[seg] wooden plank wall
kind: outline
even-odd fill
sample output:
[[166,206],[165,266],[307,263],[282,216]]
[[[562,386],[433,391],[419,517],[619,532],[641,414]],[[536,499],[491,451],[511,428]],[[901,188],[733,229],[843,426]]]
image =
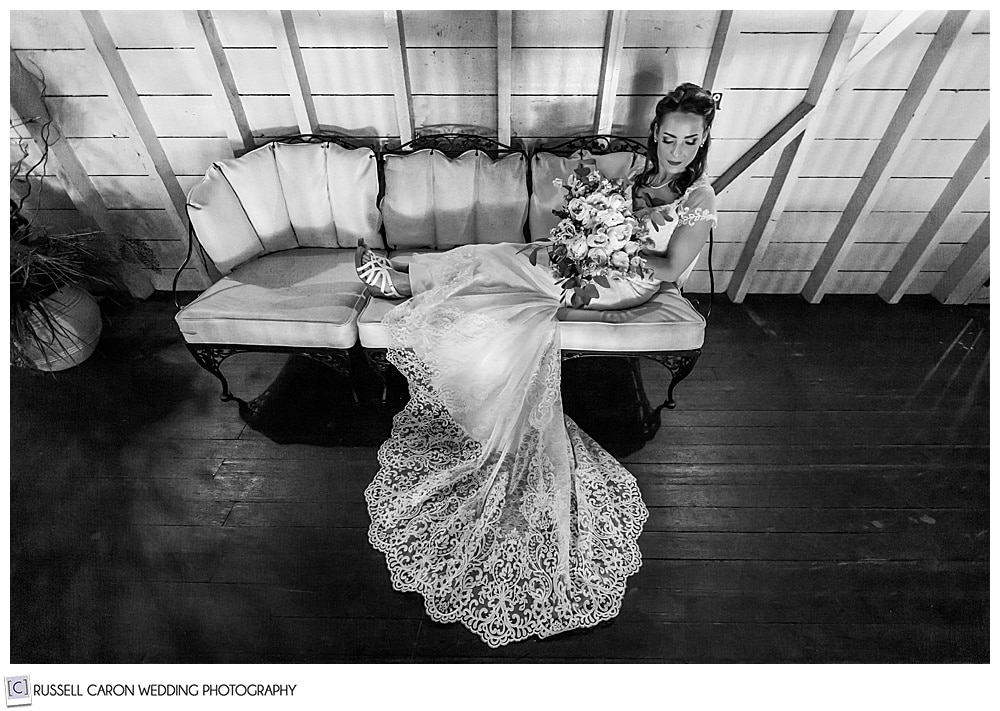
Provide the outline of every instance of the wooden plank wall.
[[[213,161],[241,153],[246,143],[298,132],[311,107],[317,127],[384,144],[398,141],[409,132],[456,130],[498,136],[498,105],[510,105],[509,134],[529,148],[549,140],[593,132],[597,120],[619,134],[643,139],[655,101],[681,81],[703,82],[722,13],[715,11],[513,11],[508,18],[493,11],[233,11],[108,11],[99,13],[181,188],[187,191]],[[183,238],[164,201],[163,178],[149,169],[107,86],[108,64],[93,47],[78,11],[12,11],[11,52],[28,70],[45,76],[45,101],[54,120],[123,230],[149,241],[166,269],[156,285],[164,289],[183,256]],[[753,293],[799,293],[816,264],[945,13],[927,10],[864,69],[855,88],[835,94],[810,144],[784,210],[746,291]],[[878,293],[989,119],[989,12],[973,10],[940,69],[945,77],[870,215],[866,217],[826,293]],[[834,11],[734,11],[713,90],[724,93],[713,135],[710,177],[717,177],[803,100],[834,19]],[[725,291],[781,154],[772,149],[721,192],[715,261],[717,291]],[[988,158],[944,221],[905,293],[930,294],[989,213]],[[56,229],[87,224],[51,168],[38,182],[30,204]],[[854,52],[862,49],[897,15],[893,10],[866,14]],[[704,254],[688,286],[693,292],[709,289]],[[192,267],[181,282],[190,289],[205,285],[207,279]],[[11,160],[16,160],[19,130],[11,128]],[[972,300],[989,300],[987,287],[973,293]]]

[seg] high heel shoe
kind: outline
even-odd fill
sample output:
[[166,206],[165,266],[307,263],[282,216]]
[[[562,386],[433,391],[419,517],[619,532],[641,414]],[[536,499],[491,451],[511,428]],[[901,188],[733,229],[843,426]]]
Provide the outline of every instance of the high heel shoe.
[[390,261],[385,257],[374,252],[365,245],[360,239],[355,255],[355,265],[359,279],[371,289],[377,290],[378,294],[387,298],[401,298],[402,294],[398,290],[393,283],[389,272],[394,269]]

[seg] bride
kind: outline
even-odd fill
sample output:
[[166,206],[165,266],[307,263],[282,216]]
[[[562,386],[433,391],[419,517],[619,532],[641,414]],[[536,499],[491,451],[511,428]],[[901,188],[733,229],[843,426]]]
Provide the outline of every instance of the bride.
[[[586,318],[580,309],[560,307],[561,292],[543,261],[534,267],[522,252],[524,244],[465,245],[440,254],[414,256],[407,272],[398,270],[385,258],[359,245],[357,271],[373,295],[394,298],[411,295],[382,320],[393,342],[388,358],[409,381],[411,400],[394,419],[391,435],[379,450],[380,471],[365,492],[371,519],[370,542],[385,554],[394,589],[421,593],[429,616],[439,622],[461,622],[492,647],[597,624],[618,614],[628,578],[642,565],[638,539],[648,514],[633,476],[563,414],[561,405],[559,320]],[[715,106],[710,94],[693,84],[682,84],[659,102],[649,130],[647,166],[632,179],[635,215],[649,227],[645,257],[665,289],[687,277],[715,219],[714,194],[704,175]]]

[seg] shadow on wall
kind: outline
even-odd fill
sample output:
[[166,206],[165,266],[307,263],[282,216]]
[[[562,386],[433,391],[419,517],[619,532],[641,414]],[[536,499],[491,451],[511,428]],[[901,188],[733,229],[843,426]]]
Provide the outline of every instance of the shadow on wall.
[[667,50],[661,57],[661,62],[652,61],[655,55],[645,52],[639,54],[639,62],[635,68],[630,86],[620,89],[619,94],[638,95],[632,96],[630,101],[624,103],[620,97],[617,105],[626,104],[625,111],[620,113],[619,119],[615,124],[615,132],[620,135],[639,136],[644,137],[648,131],[648,126],[656,104],[662,96],[676,86],[674,79],[678,76],[677,60]]

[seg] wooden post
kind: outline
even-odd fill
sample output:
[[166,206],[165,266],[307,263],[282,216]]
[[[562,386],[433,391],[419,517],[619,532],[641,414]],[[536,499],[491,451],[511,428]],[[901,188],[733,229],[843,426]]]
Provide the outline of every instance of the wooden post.
[[317,132],[318,124],[313,98],[296,32],[292,15],[290,10],[269,10],[268,14],[271,21],[273,33],[277,44],[279,57],[300,132],[306,134]]
[[384,20],[390,59],[390,68],[393,82],[398,126],[400,134],[401,143],[406,143],[413,139],[414,132],[414,125],[412,107],[412,95],[409,76],[405,37],[403,26],[402,11],[384,11]]
[[608,14],[606,28],[594,127],[595,133],[602,134],[610,133],[613,127],[614,113],[626,25],[625,20],[626,10],[611,10]]
[[[81,10],[79,16],[83,25],[81,35],[88,51],[96,52],[103,61],[103,79],[108,91],[109,97],[118,108],[129,129],[130,138],[149,174],[157,177],[155,184],[163,199],[166,208],[165,212],[174,229],[174,237],[185,245],[187,241],[186,212],[186,197],[177,179],[108,29],[100,12]],[[208,284],[213,280],[202,260],[194,260],[195,267]]]
[[965,304],[975,295],[989,277],[989,231],[990,217],[988,213],[980,226],[962,249],[957,257],[932,291],[933,296],[945,304]]
[[814,104],[805,121],[806,127],[784,149],[763,202],[743,249],[727,290],[730,299],[737,303],[742,302],[783,214],[804,163],[804,158],[835,92],[839,75],[846,68],[865,19],[866,12],[839,11],[835,16],[826,42],[810,82],[804,103]]
[[969,17],[969,11],[962,10],[947,13],[918,67],[870,162],[802,291],[802,296],[813,304],[820,301],[856,239],[858,227],[871,212],[903,153],[898,147],[907,145],[920,121],[926,113],[943,80],[943,75],[939,70],[953,42]]
[[733,53],[733,44],[731,36],[736,33],[731,32],[733,11],[728,9],[720,11],[711,51],[702,86],[706,91],[712,91],[721,69],[731,60]]
[[972,181],[982,173],[986,159],[989,154],[989,120],[979,136],[969,149],[955,173],[904,250],[893,269],[887,276],[878,293],[887,303],[897,303],[940,241],[940,228],[951,213]]
[[[105,202],[58,126],[53,122],[55,140],[49,142],[49,161],[51,167],[77,209],[92,220],[105,233],[112,234],[118,231]],[[41,97],[41,88],[13,51],[10,51],[10,80],[11,110],[39,148],[43,150],[46,142],[41,133],[41,124],[53,121]]]
[[511,142],[512,82],[512,10],[497,10],[497,97],[498,141],[509,146]]
[[183,12],[194,42],[196,52],[204,74],[212,86],[212,93],[220,116],[225,124],[226,132],[234,155],[239,155],[254,148],[255,143],[238,89],[218,33],[213,13],[209,11],[195,11],[187,10]]

